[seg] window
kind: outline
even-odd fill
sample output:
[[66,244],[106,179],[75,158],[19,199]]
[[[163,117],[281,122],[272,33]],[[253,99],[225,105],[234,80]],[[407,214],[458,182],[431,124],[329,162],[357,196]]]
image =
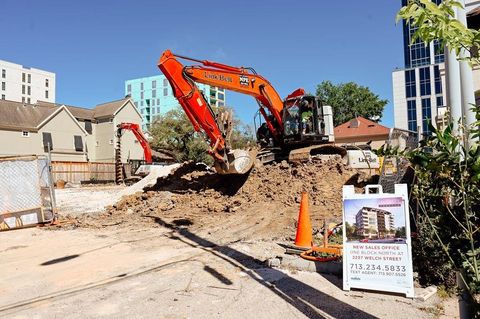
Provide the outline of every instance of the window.
[[168,88],[164,88],[163,91],[163,96],[167,96],[168,94]]
[[79,152],[83,152],[83,144],[82,137],[77,135],[74,135],[74,143],[75,151]]
[[143,99],[140,103],[141,107],[145,106],[144,105],[144,103]]
[[435,93],[438,94],[442,94],[442,84],[439,67],[440,66],[436,65],[434,67],[434,75],[435,89]]
[[134,102],[134,103],[136,107],[137,109],[138,107],[138,102]]
[[130,93],[131,93],[131,84],[128,84],[127,87],[127,92]]
[[144,98],[144,93],[142,90],[141,95],[141,100],[145,99]]
[[155,114],[155,108],[152,108],[152,114]]
[[224,100],[224,93],[217,93],[217,98],[221,100]]
[[27,86],[27,95],[31,95],[31,87],[29,86]]
[[2,69],[2,78],[6,78],[6,70],[4,69]]
[[5,94],[2,94],[1,97],[2,100],[5,100],[6,98]]
[[31,74],[28,74],[28,83],[31,83]]
[[142,82],[141,81],[140,86],[140,87],[143,92],[144,88],[144,83]]
[[152,99],[151,102],[152,102],[152,106],[155,106],[155,99]]
[[49,97],[49,93],[47,89],[45,92],[45,98],[48,99]]
[[109,142],[110,145],[113,145],[113,141],[114,143],[113,139],[110,139]]
[[25,85],[22,85],[22,94],[25,94]]
[[445,61],[444,47],[442,46],[438,40],[434,40],[434,63],[441,63]]
[[152,98],[156,98],[156,90],[152,90]]
[[407,101],[407,113],[408,125],[408,129],[411,131],[417,131],[417,118],[416,101],[414,100],[409,100],[411,101]]
[[29,132],[27,131],[22,131],[22,137],[30,137]]
[[159,115],[160,111],[160,107],[157,107],[157,112]]
[[52,150],[53,148],[53,143],[51,133],[45,132],[42,133],[43,141],[44,151],[47,152]]
[[144,114],[144,110],[143,107],[140,111],[141,114]]
[[160,105],[160,100],[161,99],[157,98],[156,103],[158,105]]
[[49,87],[49,79],[45,79],[45,86],[48,87]]
[[22,97],[22,103],[25,103],[25,97]]
[[152,81],[152,88],[156,88],[156,81],[154,81],[156,80]]
[[415,74],[415,70],[409,70],[405,71],[405,77],[406,97],[408,98],[417,96],[416,95],[416,89]]
[[87,131],[87,133],[92,134],[93,129],[92,128],[92,122],[89,120],[85,120],[85,131]]
[[222,101],[218,101],[218,106],[221,107],[225,106],[225,103]]
[[27,99],[27,103],[30,104],[31,104],[31,100],[29,96]]
[[420,92],[422,96],[429,95],[431,94],[430,75],[430,68],[428,67],[424,68],[420,68],[419,70],[420,76]]
[[437,107],[439,107],[444,106],[443,101],[443,96],[438,96],[436,97],[436,101]]
[[429,127],[429,123],[431,123],[431,102],[430,98],[425,98],[427,99],[422,99],[421,104],[422,102],[422,122],[423,134],[426,135],[431,135],[431,132]]
[[26,77],[25,73],[22,73],[22,82],[25,82]]
[[2,90],[6,90],[6,82],[2,82]]
[[165,79],[163,81],[163,86],[166,87],[168,86],[168,81],[169,80]]
[[406,26],[404,24],[404,39],[406,43],[411,43],[408,47],[405,53],[406,60],[407,64],[407,67],[416,67],[430,64],[430,46],[421,41],[418,39],[412,44],[412,36],[416,32],[417,28],[410,25]]

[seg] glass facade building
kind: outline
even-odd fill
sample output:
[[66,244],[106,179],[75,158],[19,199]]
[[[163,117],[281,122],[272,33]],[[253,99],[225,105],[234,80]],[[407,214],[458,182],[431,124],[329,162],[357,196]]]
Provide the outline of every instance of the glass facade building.
[[[152,123],[162,115],[180,105],[173,94],[172,89],[168,81],[164,75],[160,74],[155,76],[139,78],[125,81],[125,95],[130,95],[136,106],[142,115],[142,131],[148,131]],[[203,93],[209,104],[213,106],[225,106],[225,91],[221,88],[212,87],[208,85],[200,84],[196,85]]]
[[[394,90],[395,113],[396,118],[395,123],[397,127],[419,132],[425,135],[431,134],[428,124],[429,122],[434,123],[432,116],[437,114],[436,108],[443,106],[444,99],[443,94],[442,81],[440,70],[443,66],[445,58],[443,48],[437,40],[427,44],[418,39],[413,42],[411,41],[416,30],[416,28],[404,22],[403,22],[404,56],[405,65],[403,70],[394,71]],[[403,82],[404,78],[404,90],[403,93],[395,82]],[[407,4],[407,0],[401,0],[402,7]],[[431,0],[438,5],[442,0]],[[403,72],[404,76],[399,74],[395,75],[398,72]],[[395,87],[397,87],[397,92],[395,92]]]

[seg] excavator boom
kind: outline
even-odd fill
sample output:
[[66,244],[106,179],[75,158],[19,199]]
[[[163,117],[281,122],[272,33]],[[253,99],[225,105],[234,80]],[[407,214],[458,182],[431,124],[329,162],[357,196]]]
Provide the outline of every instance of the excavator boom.
[[144,151],[144,157],[145,161],[148,165],[152,163],[152,151],[147,140],[143,134],[141,130],[139,125],[134,123],[120,123],[117,127],[117,137],[121,137],[122,136],[123,130],[130,130],[134,135],[140,144]]
[[224,174],[242,174],[248,172],[253,165],[254,159],[247,151],[237,150],[231,150],[226,139],[231,131],[231,115],[217,116],[213,111],[202,93],[197,87],[186,71],[186,68],[178,61],[177,57],[168,50],[163,53],[157,65],[171,84],[174,96],[176,97],[196,131],[202,130],[208,137],[210,144],[209,154],[213,156],[217,172]]

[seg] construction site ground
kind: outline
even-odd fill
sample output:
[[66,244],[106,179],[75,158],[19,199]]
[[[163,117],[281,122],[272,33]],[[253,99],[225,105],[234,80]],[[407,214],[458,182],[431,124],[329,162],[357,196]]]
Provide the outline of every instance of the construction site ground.
[[[300,271],[294,267],[267,268],[267,259],[284,255],[285,250],[280,244],[291,244],[294,240],[301,191],[309,192],[312,223],[316,232],[326,218],[329,223],[341,221],[342,186],[347,183],[361,187],[370,176],[346,168],[339,160],[319,161],[306,164],[291,165],[284,163],[256,167],[247,177],[227,179],[211,172],[206,166],[188,163],[174,169],[168,177],[163,170],[157,182],[153,181],[146,191],[138,192],[138,187],[103,186],[67,189],[57,191],[61,225],[4,232],[0,244],[2,277],[5,284],[0,287],[0,317],[17,318],[258,318],[424,318],[451,317],[451,300],[441,300],[437,297],[422,301],[391,294],[357,291],[344,292],[341,288],[341,278],[334,275]],[[97,209],[106,202],[111,207]],[[126,195],[118,201],[118,194]]]

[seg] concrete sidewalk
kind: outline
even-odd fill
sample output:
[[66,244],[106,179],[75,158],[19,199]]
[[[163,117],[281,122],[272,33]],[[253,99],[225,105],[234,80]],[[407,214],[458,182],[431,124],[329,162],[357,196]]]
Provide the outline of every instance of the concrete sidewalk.
[[437,309],[434,301],[421,303],[398,296],[357,292],[344,292],[339,288],[340,280],[335,277],[325,277],[315,273],[300,272],[294,273],[267,268],[258,260],[239,249],[241,243],[229,246],[218,246],[187,231],[174,232],[166,228],[159,227],[128,232],[82,230],[54,231],[42,229],[27,229],[2,233],[0,243],[2,278],[4,283],[0,288],[0,317],[15,318],[236,318],[435,318],[429,310]]

